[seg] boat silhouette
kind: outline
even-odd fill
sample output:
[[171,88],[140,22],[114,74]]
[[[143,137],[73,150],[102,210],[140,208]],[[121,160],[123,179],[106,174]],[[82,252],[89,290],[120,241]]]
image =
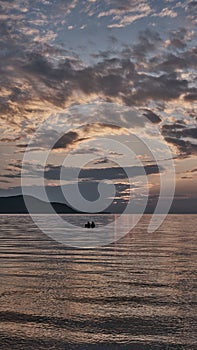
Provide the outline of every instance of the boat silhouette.
[[90,224],[89,220],[85,225],[85,228],[95,228],[95,224],[93,220]]

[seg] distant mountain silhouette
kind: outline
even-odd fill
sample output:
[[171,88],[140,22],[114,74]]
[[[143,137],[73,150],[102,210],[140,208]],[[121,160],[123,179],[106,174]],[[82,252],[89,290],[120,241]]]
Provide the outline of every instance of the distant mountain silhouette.
[[[3,214],[28,214],[28,211],[25,204],[24,199],[22,195],[17,195],[19,196],[1,197],[0,198],[0,213]],[[50,213],[50,204],[34,197],[28,196],[26,196],[27,201],[31,203],[31,212],[36,214],[39,213],[43,214],[48,213]],[[69,214],[77,213],[77,211],[73,209],[66,205],[67,204],[53,202],[51,204],[56,212],[61,214],[66,213],[71,213]]]
[[[51,213],[50,206],[52,205],[55,211],[60,214],[71,214],[84,213],[73,209],[66,204],[62,203],[54,202],[48,203],[40,200],[40,199],[30,196],[25,196],[27,202],[31,203],[31,213],[38,214],[44,214]],[[25,204],[24,200],[23,195],[18,195],[16,196],[0,197],[0,214],[29,214]],[[197,202],[196,198],[192,199],[187,203],[182,200],[177,200],[176,197],[173,201],[171,208],[169,212],[171,214],[197,214]],[[156,198],[155,200],[149,201],[144,214],[150,214],[154,213],[155,207],[157,203]],[[104,211],[99,214],[110,214],[114,213],[113,208],[109,207],[108,211]],[[134,213],[140,213],[140,208],[136,207]],[[118,211],[114,212],[118,214]]]
[[[31,213],[38,214],[44,214],[51,213],[51,208],[50,210],[51,205],[52,205],[55,211],[60,214],[73,214],[82,213],[78,211],[77,211],[65,204],[56,202],[47,203],[37,198],[30,196],[25,196],[27,202],[31,203]],[[0,197],[0,214],[28,214],[28,211],[26,207],[23,195],[17,195],[19,196]],[[101,212],[104,214],[109,214],[109,212]]]

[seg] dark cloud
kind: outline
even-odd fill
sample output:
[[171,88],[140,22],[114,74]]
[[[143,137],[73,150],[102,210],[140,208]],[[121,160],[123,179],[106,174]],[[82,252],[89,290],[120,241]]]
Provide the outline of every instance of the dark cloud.
[[188,137],[192,138],[197,139],[197,127],[193,128],[186,128],[182,131],[182,135],[180,135],[184,137]]
[[[195,144],[195,140],[197,137],[197,128],[189,128],[185,125],[177,122],[178,123],[163,125],[161,129],[162,133],[165,138],[166,141],[176,146],[180,153],[180,156],[195,154],[197,153],[197,145]],[[192,139],[194,139],[193,141],[192,143]]]
[[136,91],[132,95],[128,95],[124,97],[124,102],[129,105],[143,103],[150,101],[168,101],[178,99],[182,94],[187,92],[188,86],[188,81],[185,79],[180,79],[176,73],[166,73],[155,77],[147,74],[141,74],[140,79],[136,83],[135,87]]
[[40,149],[45,148],[53,150],[63,149],[66,150],[74,148],[79,143],[83,141],[89,139],[87,138],[80,138],[77,132],[73,131],[70,131],[62,136],[61,135],[61,134],[54,130],[46,130],[48,131],[38,133],[36,141],[34,138],[29,144],[30,145],[22,144],[23,145],[17,144],[17,147],[27,147],[39,150]]
[[80,139],[78,133],[73,131],[71,131],[65,134],[61,137],[58,140],[54,145],[53,148],[54,149],[64,148],[65,149],[75,144],[75,143],[86,139],[87,138]]
[[192,168],[191,173],[197,172],[197,168],[193,169]]
[[182,176],[181,179],[192,179],[192,177],[188,176]]
[[22,137],[20,136],[13,138],[8,138],[4,137],[6,138],[1,138],[0,141],[3,142],[7,143],[19,141]]
[[191,22],[192,21],[196,22],[197,14],[197,1],[188,1],[186,8],[186,12],[188,16],[188,18]]
[[87,147],[85,148],[83,148],[77,149],[73,151],[72,152],[73,155],[77,155],[90,154],[102,154],[102,150],[98,148],[90,147],[91,148]]
[[174,124],[163,125],[162,130],[163,135],[165,136],[169,136],[179,138],[184,138],[188,137],[196,139],[197,137],[197,129],[196,127],[192,128],[187,128],[186,125],[183,125],[181,124],[176,123]]
[[191,69],[196,69],[197,65],[197,48],[195,47],[191,47],[179,53],[169,52],[164,52],[164,55],[161,57],[156,55],[156,56],[150,59],[150,67],[156,72],[160,72],[160,71],[173,73],[176,70],[182,70],[180,71]]
[[159,48],[158,47],[162,42],[160,35],[156,32],[149,29],[145,30],[147,31],[141,31],[139,35],[139,41],[137,44],[133,45],[132,51],[133,57],[134,57],[140,60],[144,60],[149,52],[154,51]]
[[96,165],[99,164],[97,165],[104,164],[109,164],[110,163],[111,165],[111,160],[109,160],[106,156],[105,158],[97,160],[94,161],[94,164]]
[[[84,67],[84,63],[78,58],[70,57],[65,59],[53,60],[50,54],[45,54],[46,45],[35,49],[30,47],[28,51],[24,50],[18,52],[14,55],[10,54],[8,60],[2,64],[2,86],[9,92],[5,97],[1,97],[1,114],[6,116],[8,123],[12,123],[16,115],[20,117],[18,121],[18,127],[21,127],[21,123],[24,118],[31,118],[38,114],[50,113],[53,108],[62,109],[68,106],[71,102],[80,103],[80,99],[77,98],[78,92],[82,92],[88,99],[96,96],[108,102],[114,102],[117,98],[122,103],[131,106],[141,106],[153,101],[157,103],[171,101],[178,98],[184,93],[186,101],[193,101],[196,97],[196,93],[189,86],[189,82],[185,79],[180,78],[179,74],[174,72],[178,69],[184,69],[188,67],[195,67],[197,60],[197,52],[194,47],[189,49],[178,57],[174,54],[164,55],[162,62],[147,61],[149,71],[138,73],[138,61],[136,64],[136,57],[148,55],[150,51],[157,50],[157,45],[160,45],[161,39],[158,33],[149,30],[140,33],[138,44],[130,48],[127,57],[122,53],[122,57],[103,58],[95,64]],[[6,71],[4,66],[7,64],[15,69]],[[151,75],[151,69],[157,72],[157,75]],[[21,83],[12,83],[20,78]],[[160,73],[163,70],[164,74]]]
[[[195,197],[182,195],[178,195],[176,194],[173,199],[173,200],[169,213],[172,214],[196,214],[197,212],[197,198]],[[156,206],[157,202],[159,198],[159,195],[154,195],[156,196],[149,196],[148,202],[146,210],[146,213],[153,213]],[[168,199],[165,199],[164,197],[163,201],[164,205]],[[163,213],[161,210],[161,214]]]
[[[87,95],[94,93],[109,97],[117,97],[120,93],[125,94],[129,92],[127,80],[136,75],[134,65],[130,60],[112,59],[106,59],[92,67],[88,67],[83,69],[78,69],[78,67],[68,60],[63,63],[61,63],[56,67],[40,54],[37,54],[30,58],[30,62],[25,64],[24,70],[37,78],[37,84],[35,88],[37,93],[44,99],[53,103],[56,105],[63,106],[74,91],[80,90]],[[44,82],[47,90],[43,90],[41,87]],[[50,94],[48,89],[52,89]]]
[[[61,133],[61,128],[59,128],[59,131],[52,129],[54,128],[49,128],[45,130],[40,129],[37,133],[36,138],[34,138],[30,141],[29,145],[23,144],[17,144],[16,147],[24,147],[29,146],[29,152],[31,148],[35,149],[41,149],[46,148],[49,150],[60,150],[71,151],[77,148],[77,146],[83,142],[91,139],[96,136],[110,135],[114,135],[118,134],[119,135],[127,133],[127,130],[116,125],[104,123],[100,123],[95,123],[87,124],[82,127],[75,129],[77,130],[72,130],[64,134]],[[102,154],[102,150],[99,150],[95,148],[88,149],[87,147],[81,150],[77,150],[72,154],[97,153]],[[115,153],[117,155],[121,154]]]
[[150,110],[145,110],[144,116],[150,120],[153,124],[157,124],[161,122],[161,118],[156,114]]
[[[106,180],[115,180],[119,179],[124,180],[128,178],[128,176],[132,178],[132,177],[143,176],[144,172],[148,175],[153,174],[157,174],[159,173],[159,169],[157,165],[148,165],[144,167],[137,166],[125,167],[123,168],[115,166],[114,167],[98,168],[88,168],[80,169],[80,173],[78,168],[63,168],[58,166],[48,165],[45,170],[45,178],[49,180],[58,180],[60,177],[60,170],[62,174],[65,181],[66,180],[75,180],[77,179],[76,175],[79,171],[79,178],[82,180],[86,180],[97,181],[105,179]],[[161,167],[160,171],[162,171]]]
[[[145,175],[158,174],[165,169],[162,167],[158,168],[156,164],[145,165],[144,167],[140,166],[126,166],[123,168],[116,165],[116,163],[106,158],[100,158],[102,159],[95,160],[91,167],[86,167],[81,169],[76,167],[66,167],[57,165],[49,164],[45,167],[44,172],[44,176],[46,180],[60,180],[60,172],[63,180],[66,181],[77,181],[77,174],[79,174],[79,181],[90,181],[113,180],[125,180],[136,177]],[[20,178],[21,174],[21,170],[23,167],[23,173],[28,177],[39,178],[43,173],[43,167],[38,164],[34,165],[30,163],[21,165],[23,164],[21,162],[17,162],[9,165],[6,170],[13,172],[0,175],[3,178]],[[96,165],[105,165],[106,163],[107,167],[96,167]]]
[[9,183],[9,181],[4,179],[0,179],[0,183],[4,183],[7,184]]
[[169,32],[169,42],[168,46],[172,48],[173,50],[176,49],[182,50],[186,48],[187,46],[188,37],[188,33],[187,29],[183,28],[180,28],[177,30]]
[[[75,22],[77,26],[88,25],[87,18],[102,21],[103,25],[113,24],[125,26],[139,18],[143,18],[152,13],[149,24],[159,13],[158,7],[151,2],[145,0],[142,4],[135,0],[119,0],[89,2],[76,0],[55,0],[55,2],[35,0],[33,7],[30,0],[0,1],[1,11],[0,38],[0,112],[5,133],[2,137],[3,142],[22,142],[16,146],[23,150],[27,141],[25,137],[31,134],[43,120],[47,118],[53,112],[60,111],[71,106],[97,100],[137,107],[141,110],[145,109],[144,115],[154,124],[164,123],[162,133],[168,142],[176,146],[183,155],[196,153],[196,147],[192,140],[196,140],[196,129],[186,125],[177,123],[172,126],[165,126],[165,120],[170,116],[162,113],[168,102],[172,103],[169,109],[173,109],[172,102],[184,99],[186,105],[193,104],[197,96],[195,71],[197,67],[197,49],[194,43],[195,38],[192,29],[179,28],[168,32],[168,27],[162,32],[147,29],[140,32],[136,40],[133,34],[130,41],[127,34],[124,39],[122,35],[108,37],[107,44],[102,46],[99,37],[98,46],[96,40],[94,54],[88,46],[87,52],[83,53],[77,48],[70,48],[74,35],[68,33],[67,28],[71,20]],[[60,137],[57,132],[48,131],[46,136],[42,135],[32,147],[47,147],[54,141],[53,149],[63,149],[76,148],[78,144],[92,137],[91,130],[87,129],[82,133],[72,131]],[[194,19],[196,11],[196,1],[187,1],[182,7],[182,12],[186,11],[189,18]],[[181,104],[183,118],[187,118],[187,112]],[[87,150],[75,151],[81,154]],[[93,148],[88,152],[97,153]],[[177,27],[181,21],[172,26]],[[11,128],[10,134],[5,134]],[[80,23],[86,19],[87,23]],[[193,110],[193,116],[197,116]],[[81,14],[75,17],[76,13]]]
[[173,124],[166,124],[162,125],[161,131],[164,136],[175,137],[175,138],[180,136],[182,131],[186,126],[184,123],[180,122],[179,123],[178,121]]
[[164,61],[157,66],[157,69],[163,71],[167,72],[171,71],[172,72],[176,69],[182,69],[186,68],[187,63],[184,57],[179,57],[174,54],[171,53],[167,55]]
[[[18,61],[16,68],[16,72],[20,73],[20,78],[24,82],[23,86],[12,86],[10,82],[9,88],[12,93],[7,97],[2,98],[1,105],[1,112],[13,118],[14,114],[23,117],[35,115],[35,112],[42,114],[42,110],[51,108],[52,103],[56,108],[65,108],[75,93],[80,91],[87,96],[96,95],[108,102],[114,102],[117,98],[128,106],[146,104],[152,101],[168,101],[179,98],[180,95],[185,94],[185,99],[190,100],[195,99],[195,92],[190,91],[187,80],[179,77],[178,73],[173,72],[177,68],[184,67],[187,63],[184,58],[179,58],[174,55],[168,56],[166,61],[157,65],[157,69],[167,72],[156,76],[146,73],[138,73],[134,62],[130,59],[116,58],[104,59],[94,65],[83,68],[78,60],[67,59],[58,63],[53,63],[40,52],[35,53],[33,52],[25,57],[19,65]],[[26,107],[36,103],[34,102],[38,99],[37,110]],[[190,54],[196,57],[196,52]],[[195,58],[190,56],[191,61]],[[42,108],[38,109],[41,103]]]
[[10,179],[21,178],[21,172],[16,173],[12,172],[13,173],[10,172],[8,173],[7,173],[0,175],[1,178],[5,178],[3,177]]
[[[153,164],[147,165],[143,167],[137,166],[129,166],[123,168],[118,166],[97,168],[91,167],[87,167],[82,169],[71,167],[56,166],[52,164],[48,164],[44,170],[44,176],[46,180],[60,180],[60,172],[61,174],[61,178],[65,181],[77,181],[77,174],[79,174],[79,181],[88,181],[97,182],[103,180],[112,180],[116,181],[121,180],[125,181],[129,178],[133,178],[146,175],[158,174],[164,170],[162,167],[158,168],[158,166]],[[38,178],[43,175],[43,171],[42,166],[29,164],[23,164],[23,171],[26,177]],[[0,176],[2,178],[20,178],[22,165],[20,163],[11,165],[7,170],[8,172]],[[97,164],[106,164],[109,162],[104,163],[102,158],[100,163],[99,163],[99,159]],[[9,171],[12,170],[12,172]]]
[[189,141],[181,140],[183,139],[178,139],[170,137],[165,137],[165,140],[169,143],[175,145],[179,151],[180,155],[180,157],[188,156],[193,154],[197,154],[197,144],[194,144]]
[[196,101],[197,99],[197,88],[191,88],[188,92],[184,97],[184,100],[190,102]]
[[[91,154],[96,154],[102,156],[103,154],[103,150],[100,148],[89,147],[85,147],[83,148],[77,149],[73,151],[72,150],[72,154],[76,155]],[[119,157],[123,156],[123,154],[121,153],[116,152],[112,151],[109,151],[108,154],[112,156]]]

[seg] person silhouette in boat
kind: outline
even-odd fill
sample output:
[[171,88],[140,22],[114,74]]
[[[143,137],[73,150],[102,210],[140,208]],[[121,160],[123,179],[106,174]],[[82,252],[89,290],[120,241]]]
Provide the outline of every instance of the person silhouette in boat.
[[90,228],[91,226],[90,222],[89,221],[85,224],[85,228]]
[[95,228],[95,224],[93,220],[91,224],[90,224],[89,220],[85,225],[85,228],[91,228],[89,227],[94,228]]
[[95,228],[95,224],[94,221],[92,221],[91,226],[91,228]]

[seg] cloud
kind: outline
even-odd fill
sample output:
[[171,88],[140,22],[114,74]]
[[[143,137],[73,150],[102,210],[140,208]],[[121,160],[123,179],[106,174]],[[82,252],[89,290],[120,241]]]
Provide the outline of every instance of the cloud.
[[165,123],[162,127],[162,133],[164,136],[166,141],[175,146],[179,152],[180,153],[180,157],[184,157],[188,155],[195,154],[197,154],[197,143],[196,145],[195,140],[197,137],[197,127],[189,128],[185,125],[180,123],[175,123],[173,124],[169,124],[165,125]]
[[[79,178],[81,180],[91,181],[110,180],[125,180],[129,177],[131,178],[145,175],[144,174],[144,171],[147,175],[160,173],[157,165],[148,165],[144,167],[136,166],[125,167],[123,168],[117,166],[109,167],[105,167],[99,168],[88,168],[80,169]],[[79,171],[79,169],[74,167],[70,168],[63,168],[59,166],[47,165],[45,172],[45,178],[49,180],[59,180],[60,176],[60,170],[64,176],[64,180],[69,181],[69,180],[76,181],[77,179],[76,175]],[[161,167],[160,171],[162,171]]]
[[115,135],[128,134],[127,130],[118,126],[102,123],[95,123],[91,124],[87,124],[83,127],[82,127],[76,132],[71,131],[65,134],[61,137],[59,139],[55,144],[53,147],[54,151],[56,149],[76,149],[79,144],[80,146],[82,142],[87,141],[94,138],[95,137],[107,135]]
[[85,140],[88,140],[88,138],[80,138],[78,133],[76,132],[71,131],[65,134],[61,137],[56,142],[53,147],[53,149],[68,149],[74,147],[76,144],[77,143],[81,142]]
[[[60,107],[66,106],[66,102],[73,97],[73,93],[78,90],[84,93],[86,96],[95,94],[102,97],[111,102],[117,98],[124,103],[129,105],[152,99],[165,100],[177,99],[182,94],[187,92],[188,84],[186,79],[179,79],[178,74],[174,73],[166,73],[157,77],[154,77],[147,74],[138,74],[133,63],[129,60],[113,59],[107,59],[100,62],[94,66],[78,70],[74,69],[69,61],[57,68],[52,67],[47,61],[39,57],[25,67],[29,72],[37,75],[37,82],[36,91],[40,94],[42,99],[49,101],[55,105]],[[42,86],[44,82],[46,89],[43,91]],[[53,95],[49,92],[53,88]],[[134,87],[134,93],[131,92]],[[160,69],[163,67],[160,64]]]
[[124,27],[131,24],[136,21],[142,18],[144,18],[144,13],[141,14],[129,15],[123,17],[119,23],[115,23],[111,24],[108,25],[108,28],[119,28]]
[[[182,118],[187,117],[187,112],[193,108],[193,103],[196,99],[196,84],[197,50],[194,44],[195,36],[191,28],[176,28],[176,18],[173,17],[174,29],[170,31],[167,27],[165,33],[148,29],[139,32],[138,39],[130,44],[126,39],[121,52],[121,45],[117,36],[111,35],[110,43],[114,45],[113,49],[102,50],[99,44],[94,53],[94,60],[89,59],[89,52],[85,60],[80,57],[80,50],[73,50],[60,41],[64,38],[63,32],[69,26],[81,27],[82,23],[88,26],[89,21],[94,21],[98,24],[102,22],[103,26],[125,26],[140,18],[148,18],[151,22],[154,14],[162,17],[162,22],[168,15],[168,20],[177,13],[186,11],[187,15],[195,17],[196,1],[188,1],[180,6],[176,3],[169,3],[168,9],[163,5],[160,12],[154,2],[132,0],[90,1],[64,1],[56,0],[55,5],[48,1],[35,1],[33,7],[28,0],[15,2],[1,1],[2,22],[0,26],[0,53],[1,57],[0,76],[0,111],[3,131],[2,138],[3,142],[20,142],[20,146],[26,144],[26,138],[45,120],[54,112],[59,112],[71,106],[89,103],[96,100],[113,104],[136,107],[141,110],[145,109],[145,116],[154,124],[165,123],[165,118],[171,118],[176,111],[176,105],[182,103]],[[72,134],[66,135],[55,145],[56,149],[71,147],[76,150],[78,143],[87,140],[87,133],[94,137],[88,129],[86,135]],[[130,115],[123,114],[123,120],[131,118],[134,127],[146,127],[144,120]],[[179,138],[189,142],[188,138],[195,138],[185,134]],[[43,137],[38,145],[47,145],[47,139]],[[47,133],[50,140],[59,135]],[[168,130],[166,137],[177,138],[170,135],[173,131]],[[80,8],[81,17],[75,17]],[[104,114],[103,122],[108,118]],[[68,36],[73,34],[66,32]],[[188,109],[184,109],[184,103]],[[170,111],[168,115],[168,105]]]
[[161,122],[161,118],[156,114],[150,110],[147,110],[146,108],[144,115],[144,116],[150,120],[153,124],[157,124]]
[[132,50],[132,55],[136,58],[140,60],[144,60],[147,54],[159,48],[162,42],[161,38],[158,32],[148,29],[146,31],[142,31],[139,33],[138,42],[137,44],[133,45]]
[[143,103],[147,103],[149,101],[166,101],[175,100],[179,98],[183,94],[187,92],[188,87],[188,83],[186,79],[179,79],[178,74],[174,73],[166,73],[158,76],[154,76],[146,74],[142,74],[141,77],[135,86],[135,91],[132,95],[128,95],[124,97],[124,102],[128,105]]
[[[128,177],[133,178],[141,176],[144,176],[144,172],[148,175],[154,174],[158,174],[165,169],[162,167],[158,168],[157,164],[153,164],[142,166],[126,166],[123,168],[117,165],[106,158],[101,158],[94,162],[91,167],[87,167],[80,169],[76,167],[67,167],[56,165],[51,164],[47,164],[44,170],[44,174],[45,180],[49,180],[60,181],[60,172],[65,182],[77,182],[77,175],[79,172],[79,181],[90,181],[97,182],[103,180],[112,180],[120,182],[120,181],[128,180]],[[41,165],[37,164],[31,164],[29,163],[22,166],[21,163],[16,163],[9,166],[6,171],[12,170],[12,172],[8,172],[0,177],[5,178],[21,178],[21,169],[23,166],[23,171],[27,177],[32,178],[39,178],[43,173],[43,169]],[[103,167],[99,167],[99,172],[98,169],[99,165]],[[106,165],[105,167],[102,165]]]
[[175,70],[179,69],[183,69],[185,68],[187,63],[186,62],[184,58],[185,57],[179,57],[171,53],[166,56],[166,60],[165,60],[158,65],[157,68],[158,69],[162,71],[169,72],[169,71],[172,72]]
[[197,145],[190,142],[191,141],[186,141],[182,139],[178,139],[170,137],[165,137],[165,140],[169,143],[175,146],[178,150],[180,154],[180,157],[183,157],[191,155],[197,154]]
[[187,17],[188,19],[189,20],[195,23],[197,22],[197,1],[188,1],[186,4],[185,8]]
[[197,100],[197,89],[195,88],[191,89],[190,89],[186,95],[185,93],[184,100],[188,102],[192,102]]
[[[1,113],[4,127],[11,123],[14,131],[20,133],[22,129],[27,133],[31,133],[35,128],[53,112],[57,112],[74,104],[87,103],[97,99],[113,103],[124,104],[130,106],[146,106],[154,101],[158,105],[162,100],[166,102],[179,99],[183,94],[188,103],[194,100],[196,95],[189,85],[190,81],[182,78],[179,69],[196,68],[197,54],[195,48],[190,48],[179,57],[174,54],[166,54],[162,58],[158,56],[158,49],[163,44],[159,33],[150,29],[140,32],[138,42],[130,48],[129,59],[124,58],[124,52],[120,53],[120,57],[108,58],[110,50],[102,58],[102,53],[97,53],[97,62],[92,64],[86,64],[75,54],[69,56],[65,50],[49,42],[36,46],[28,39],[18,41],[16,46],[7,24],[3,24],[2,31],[6,37],[10,38],[6,45],[9,52],[2,64],[2,78]],[[115,1],[110,3],[119,13],[125,14],[128,8],[132,9],[137,7],[138,3],[129,1],[119,3]],[[174,31],[170,39],[175,45],[180,46],[180,42],[186,40],[187,34],[182,28],[179,33]],[[49,13],[45,11],[48,7],[44,7],[44,21],[48,21],[47,15],[50,15],[51,7]],[[139,64],[145,61],[145,71],[140,71]],[[72,10],[72,4],[68,1],[66,11]],[[25,49],[25,42],[28,43],[28,49]],[[22,15],[27,16],[26,11]],[[39,30],[35,27],[30,29]],[[141,6],[141,10],[146,7]],[[155,56],[150,58],[150,54]],[[111,52],[112,56],[116,54]]]
[[163,135],[166,135],[178,138],[184,138],[186,137],[195,138],[193,139],[197,138],[197,127],[190,128],[186,127],[186,125],[179,123],[174,123],[176,124],[163,125],[162,127],[162,131]]
[[197,168],[193,169],[190,171],[192,173],[197,172]]
[[98,160],[95,160],[94,163],[96,165],[108,164],[112,164],[111,160],[110,160],[106,157],[103,158]]
[[111,17],[111,22],[112,23],[108,24],[108,28],[113,28],[118,27],[116,28],[124,27],[134,22],[139,19],[144,18],[146,18],[152,11],[152,10],[149,4],[146,0],[140,3],[138,1],[134,0],[122,0],[121,2],[117,0],[111,0],[109,3],[109,7],[107,11],[102,11],[98,14],[98,18],[105,17]]
[[197,63],[197,51],[196,47],[192,46],[188,48],[186,45],[184,50],[180,50],[178,51],[173,49],[173,51],[167,47],[163,48],[163,52],[154,56],[149,61],[147,65],[148,67],[148,71],[152,71],[154,75],[158,75],[162,73],[169,74],[177,74],[177,79],[182,80],[186,79],[188,83],[188,87],[184,94],[195,93],[196,81],[197,77],[196,73]]
[[[62,131],[58,131],[54,129],[50,129],[53,125],[47,129],[38,131],[36,137],[32,139],[29,145],[30,150],[41,149],[46,148],[53,151],[57,150],[72,151],[76,150],[71,154],[85,154],[95,152],[99,152],[99,150],[94,148],[90,150],[86,148],[82,150],[77,150],[78,145],[82,145],[82,142],[86,141],[106,135],[127,135],[128,131],[126,128],[111,124],[103,123],[92,123],[79,127],[81,128],[74,129],[62,135]],[[23,147],[25,146],[20,144],[16,147]],[[66,122],[66,117],[63,126]]]
[[167,41],[167,47],[171,49],[175,49],[182,50],[186,48],[189,40],[191,39],[190,37],[191,35],[190,31],[189,31],[185,28],[182,27],[177,30],[176,30],[169,32],[169,38]]
[[72,152],[73,155],[78,155],[89,154],[93,154],[102,155],[102,153],[103,153],[101,149],[92,147],[88,148],[90,147],[82,147],[84,148],[77,149],[73,151]]
[[197,139],[197,127],[193,127],[195,128],[186,128],[182,131],[181,136],[185,137],[189,137],[195,139]]
[[[103,149],[99,148],[91,147],[80,147],[80,148],[73,151],[72,152],[73,155],[78,155],[89,154],[93,154],[101,156],[103,155]],[[112,151],[109,151],[108,154],[112,156],[119,157],[123,156],[123,154],[121,153],[116,152]]]
[[73,98],[78,99],[73,94],[78,91],[80,91],[86,95],[98,94],[111,98],[117,97],[122,92],[126,89],[125,80],[122,75],[125,70],[134,72],[134,67],[132,63],[128,61],[122,61],[115,59],[102,61],[95,66],[82,69],[78,69],[76,60],[75,62],[68,60],[56,67],[55,67],[39,54],[35,54],[37,55],[30,58],[30,62],[25,64],[24,68],[27,73],[36,80],[34,85],[35,91],[41,99],[51,103],[58,107],[64,107],[68,103],[69,99]]
[[177,17],[177,12],[174,11],[174,10],[167,8],[163,8],[161,12],[159,14],[155,14],[156,16],[163,17],[170,17],[174,18]]

